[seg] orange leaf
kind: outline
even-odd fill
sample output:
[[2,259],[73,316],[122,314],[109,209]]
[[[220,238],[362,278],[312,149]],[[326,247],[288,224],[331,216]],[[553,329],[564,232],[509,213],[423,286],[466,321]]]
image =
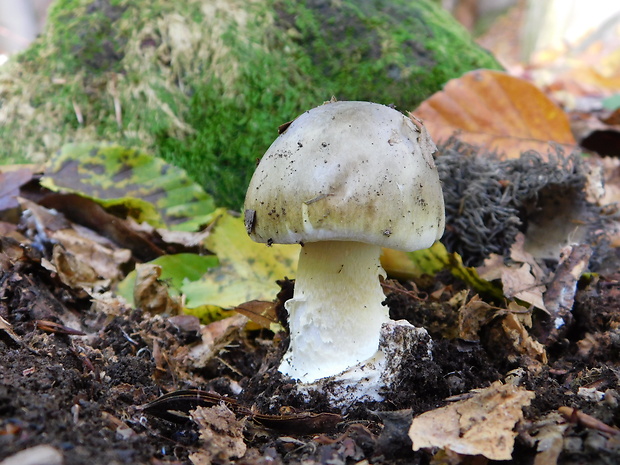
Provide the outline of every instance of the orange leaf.
[[567,152],[571,152],[576,146],[567,115],[536,87],[528,82],[502,72],[487,70],[477,70],[466,74],[460,78],[451,80],[445,85],[444,90],[436,93],[422,103],[418,109],[413,112],[415,116],[424,120],[425,125],[436,142],[446,140],[454,134],[462,141],[502,154],[504,158],[518,158],[523,151],[534,149],[544,156],[549,150],[549,141],[564,145]]

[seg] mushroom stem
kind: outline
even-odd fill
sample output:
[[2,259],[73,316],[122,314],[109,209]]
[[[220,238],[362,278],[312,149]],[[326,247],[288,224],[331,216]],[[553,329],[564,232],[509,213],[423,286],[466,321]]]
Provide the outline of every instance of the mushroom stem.
[[389,320],[389,309],[381,304],[385,299],[378,276],[386,276],[379,259],[381,251],[380,246],[357,242],[335,241],[305,243],[300,255],[294,295],[285,305],[289,313],[290,345],[280,366],[280,372],[306,383],[341,373],[347,369],[374,356],[378,350],[381,326]]

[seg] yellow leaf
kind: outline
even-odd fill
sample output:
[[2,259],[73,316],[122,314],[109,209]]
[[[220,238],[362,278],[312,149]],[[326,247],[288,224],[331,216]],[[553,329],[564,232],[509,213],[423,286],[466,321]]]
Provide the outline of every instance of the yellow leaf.
[[461,256],[456,253],[449,253],[441,242],[437,242],[429,248],[412,252],[406,253],[406,257],[401,254],[395,254],[396,260],[392,261],[392,257],[388,254],[388,260],[384,263],[386,250],[383,251],[382,263],[389,275],[394,271],[391,267],[397,268],[398,274],[394,273],[395,276],[407,279],[416,279],[426,274],[432,276],[444,269],[450,271],[452,275],[463,281],[479,293],[497,299],[502,299],[503,295],[501,288],[495,284],[481,278],[475,268],[464,266]]
[[206,247],[218,257],[221,266],[209,270],[201,279],[186,284],[181,288],[186,297],[186,307],[193,308],[206,305],[224,308],[230,308],[251,300],[274,300],[280,289],[275,280],[293,277],[297,268],[297,264],[300,246],[296,245],[274,245],[270,246],[253,242],[248,236],[243,223],[243,219],[225,213],[215,221],[214,230],[206,240]]

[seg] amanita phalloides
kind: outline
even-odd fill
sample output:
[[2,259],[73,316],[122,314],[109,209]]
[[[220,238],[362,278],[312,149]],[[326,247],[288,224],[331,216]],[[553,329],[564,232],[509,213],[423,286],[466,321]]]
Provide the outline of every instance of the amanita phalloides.
[[410,251],[430,247],[444,232],[444,200],[433,157],[436,147],[419,121],[387,106],[368,102],[338,101],[324,104],[300,115],[277,138],[262,158],[250,183],[244,205],[247,230],[252,239],[261,243],[302,244],[293,297],[285,305],[289,315],[290,345],[279,367],[281,372],[304,383],[312,383],[323,378],[337,376],[355,367],[363,370],[365,362],[377,360],[382,325],[390,321],[379,277],[385,275],[379,260],[382,247]]

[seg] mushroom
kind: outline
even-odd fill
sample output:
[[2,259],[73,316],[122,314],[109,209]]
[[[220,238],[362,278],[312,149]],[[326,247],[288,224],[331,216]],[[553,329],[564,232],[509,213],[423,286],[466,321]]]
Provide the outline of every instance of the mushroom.
[[248,188],[244,205],[246,229],[253,240],[265,243],[302,244],[293,298],[284,303],[289,315],[290,345],[278,370],[304,384],[340,374],[351,368],[377,359],[382,325],[390,321],[379,277],[386,275],[380,264],[381,247],[410,251],[429,247],[444,234],[444,204],[442,190],[432,154],[437,149],[420,122],[385,105],[355,101],[337,101],[324,104],[300,115],[277,138],[260,161]]

